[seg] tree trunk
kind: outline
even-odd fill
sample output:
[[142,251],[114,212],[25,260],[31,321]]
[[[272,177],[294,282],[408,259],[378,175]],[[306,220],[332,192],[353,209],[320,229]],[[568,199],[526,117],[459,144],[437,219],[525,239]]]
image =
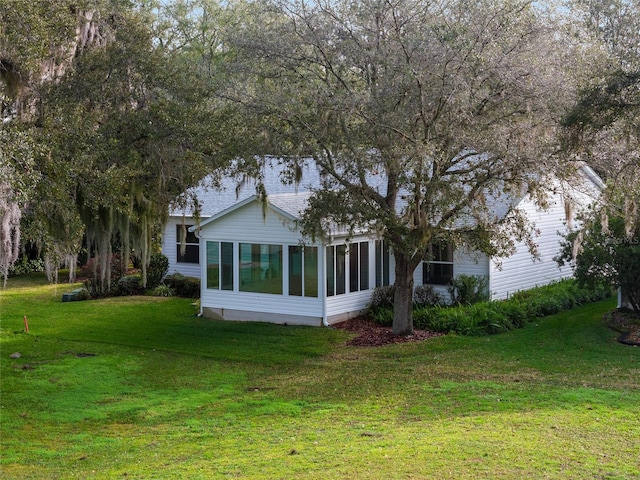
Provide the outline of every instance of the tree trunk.
[[394,253],[395,263],[395,288],[394,303],[393,334],[397,336],[408,336],[414,333],[413,326],[412,311],[413,289],[414,285],[413,274],[417,264],[413,259],[408,258],[404,253]]

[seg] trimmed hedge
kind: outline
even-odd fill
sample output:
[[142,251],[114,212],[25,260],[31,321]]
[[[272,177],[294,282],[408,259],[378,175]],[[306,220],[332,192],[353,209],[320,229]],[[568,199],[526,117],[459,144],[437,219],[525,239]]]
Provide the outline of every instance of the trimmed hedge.
[[[422,307],[413,309],[413,320],[415,328],[447,333],[454,333],[464,335],[485,335],[498,333],[522,327],[535,318],[553,314],[570,309],[583,304],[600,300],[611,296],[611,291],[605,288],[587,289],[578,287],[574,280],[565,280],[548,285],[517,293],[507,300],[478,302],[472,305]],[[388,313],[383,313],[381,309],[377,309],[372,320],[382,324],[390,325],[394,314],[388,309]]]
[[142,286],[142,279],[140,275],[132,275],[126,276],[120,278],[114,286],[113,285],[111,293],[116,296],[127,296],[140,295],[144,294],[145,290]]
[[179,273],[174,273],[165,277],[163,283],[172,289],[175,295],[176,296],[184,298],[193,298],[195,299],[200,297],[200,279],[198,278],[185,276]]

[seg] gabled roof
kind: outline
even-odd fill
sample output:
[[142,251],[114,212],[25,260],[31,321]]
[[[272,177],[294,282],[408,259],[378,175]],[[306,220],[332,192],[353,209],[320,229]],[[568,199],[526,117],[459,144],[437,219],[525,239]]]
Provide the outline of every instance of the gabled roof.
[[[201,206],[200,217],[208,218],[221,212],[244,200],[256,195],[257,180],[250,179],[241,183],[237,178],[227,177],[223,178],[219,187],[214,186],[213,176],[206,176],[198,185],[188,191],[191,196],[196,196]],[[286,194],[296,195],[301,192],[307,193],[320,187],[321,183],[319,170],[310,159],[303,165],[302,179],[299,185],[283,183],[281,177],[284,167],[275,159],[269,159],[263,173],[263,182],[270,201],[275,195]],[[170,216],[184,217],[191,217],[194,213],[191,205],[184,208],[175,208],[170,210]]]
[[[289,220],[294,221],[298,220],[305,209],[312,192],[299,192],[301,193],[283,194],[268,195],[268,208]],[[232,213],[251,203],[260,201],[257,195],[253,195],[213,215],[204,221],[198,226],[191,227],[189,231],[195,231]]]
[[[301,184],[282,183],[282,175],[284,168],[282,162],[275,158],[267,159],[262,179],[270,206],[282,214],[298,220],[302,212],[306,207],[313,191],[321,187],[321,176],[318,168],[312,159],[307,159],[303,166]],[[222,181],[220,187],[213,187],[211,179],[207,176],[198,186],[190,190],[190,194],[195,194],[201,206],[200,216],[204,219],[218,218],[251,201],[257,200],[256,191],[257,180],[249,180],[238,185],[238,179],[226,177]],[[522,192],[494,192],[486,193],[484,199],[487,209],[488,221],[500,221],[527,196]],[[599,193],[603,187],[602,182],[592,169],[582,163],[578,170],[580,174],[577,183],[587,181]],[[469,214],[455,220],[455,228],[469,227],[477,222]],[[386,186],[383,178],[379,175],[372,175],[370,180],[382,194]],[[170,216],[193,216],[192,208],[188,207],[183,209],[175,209],[170,212]],[[399,195],[397,208],[399,212],[406,208],[405,196]]]

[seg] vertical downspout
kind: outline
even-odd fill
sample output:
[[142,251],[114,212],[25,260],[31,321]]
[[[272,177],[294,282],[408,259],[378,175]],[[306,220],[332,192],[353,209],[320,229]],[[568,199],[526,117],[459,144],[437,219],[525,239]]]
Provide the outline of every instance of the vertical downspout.
[[[189,230],[193,232],[199,241],[199,251],[200,273],[200,284],[201,284],[199,312],[197,315],[198,317],[202,317],[203,313],[203,304],[202,306],[203,291],[206,287],[206,241],[204,243],[204,249],[202,248],[203,244],[203,240],[200,234],[201,229],[199,225],[193,226]],[[202,265],[205,265],[204,272]]]
[[322,326],[329,327],[327,315],[327,296],[326,287],[327,283],[326,274],[326,245],[323,239],[320,246],[321,250],[321,254],[319,256],[321,263],[321,279],[322,279],[320,291],[322,292]]

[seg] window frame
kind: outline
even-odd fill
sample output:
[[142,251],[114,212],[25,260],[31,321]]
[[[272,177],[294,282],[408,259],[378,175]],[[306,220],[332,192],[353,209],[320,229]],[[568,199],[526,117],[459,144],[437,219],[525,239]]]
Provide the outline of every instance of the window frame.
[[[211,240],[207,240],[205,253],[206,271],[205,279],[206,283],[206,289],[211,290],[215,290],[234,291],[234,267],[233,256],[234,244],[231,242],[226,242]],[[217,265],[217,281],[215,285],[209,287],[209,275],[210,265]],[[209,256],[210,251],[209,248],[215,246],[217,253],[217,263],[210,263]],[[230,263],[227,261],[231,259]]]
[[[423,263],[423,284],[428,285],[450,285],[455,273],[454,260],[454,253],[455,249],[453,243],[449,241],[447,242],[433,242],[428,246]],[[432,273],[437,269],[438,273]],[[437,268],[431,268],[432,266]]]
[[[200,263],[200,242],[194,231],[193,233],[188,230],[194,225],[178,224],[176,226],[176,263],[199,265]],[[183,226],[186,231],[186,235],[184,245],[185,250],[184,254],[181,253],[183,245],[181,239]]]
[[[287,247],[289,265],[288,266],[288,285],[288,296],[300,297],[315,298],[319,297],[318,281],[319,272],[318,265],[318,246],[288,245]],[[294,275],[294,269],[300,269],[299,274]],[[299,260],[293,261],[295,255],[299,255]],[[312,276],[315,271],[315,278]],[[291,281],[296,278],[296,282]],[[299,284],[297,282],[299,276]]]
[[390,249],[387,241],[381,240],[376,240],[375,245],[375,287],[390,286]]
[[[285,244],[275,244],[239,242],[237,258],[238,260],[238,272],[239,280],[238,291],[245,293],[254,293],[278,295],[284,295],[284,258]],[[248,284],[245,281],[248,267],[249,278]],[[251,258],[247,260],[246,255],[249,254]],[[261,288],[265,286],[270,286],[270,288]],[[249,246],[249,252],[246,251]]]

